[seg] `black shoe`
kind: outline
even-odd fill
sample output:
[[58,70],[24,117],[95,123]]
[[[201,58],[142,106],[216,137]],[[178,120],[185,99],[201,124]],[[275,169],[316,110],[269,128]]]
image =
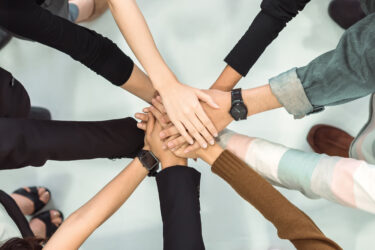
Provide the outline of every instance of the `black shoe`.
[[9,33],[1,29],[0,30],[0,50],[6,46],[8,44],[12,37]]
[[51,114],[49,110],[41,107],[31,107],[30,113],[28,118],[38,120],[51,120]]
[[344,29],[347,29],[360,20],[366,16],[362,9],[361,8],[360,4],[360,0],[332,0],[329,6],[328,11],[330,16],[338,25]]

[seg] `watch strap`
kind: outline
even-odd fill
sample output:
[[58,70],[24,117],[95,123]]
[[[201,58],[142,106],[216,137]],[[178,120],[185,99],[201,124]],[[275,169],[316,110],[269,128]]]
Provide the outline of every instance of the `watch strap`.
[[234,104],[232,103],[238,102],[236,101],[243,102],[242,93],[242,89],[240,88],[236,88],[238,89],[233,89],[231,92],[232,105]]

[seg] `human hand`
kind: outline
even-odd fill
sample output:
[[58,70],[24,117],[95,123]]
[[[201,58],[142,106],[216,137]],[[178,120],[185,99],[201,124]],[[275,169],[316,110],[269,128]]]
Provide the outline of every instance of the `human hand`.
[[212,145],[215,143],[213,136],[217,137],[217,130],[207,115],[204,111],[200,102],[201,101],[213,109],[218,109],[219,107],[208,94],[201,90],[184,85],[176,81],[175,84],[168,84],[168,86],[163,89],[159,89],[159,91],[163,104],[171,122],[175,125],[176,129],[188,143],[192,144],[194,143],[193,136],[202,148],[207,148],[207,142]]
[[[213,109],[208,105],[202,102],[202,106],[213,123],[215,124],[216,128],[220,131],[227,127],[233,120],[233,119],[229,113],[231,106],[231,96],[230,92],[226,92],[218,90],[204,90],[204,92],[211,96],[218,105],[219,103],[220,109]],[[176,127],[172,126],[168,128],[163,130],[160,135],[162,139],[167,139],[168,142],[166,146],[171,150],[175,150],[177,149],[186,142],[185,138],[183,136],[179,136],[179,132]],[[152,102],[155,108],[157,108],[161,113],[165,112],[165,109],[161,103],[159,97],[157,100]],[[195,150],[199,148],[199,144],[195,143],[190,147],[186,147],[187,151]],[[177,137],[171,140],[170,137]],[[167,115],[165,119],[168,119]]]
[[155,121],[155,119],[152,113],[142,114],[147,117],[147,122],[143,123],[146,132],[145,139],[145,147],[144,149],[152,151],[154,155],[158,158],[162,165],[163,169],[171,166],[180,165],[186,165],[186,160],[176,156],[168,150],[164,150],[162,147],[162,142],[159,136],[162,126],[159,122]]

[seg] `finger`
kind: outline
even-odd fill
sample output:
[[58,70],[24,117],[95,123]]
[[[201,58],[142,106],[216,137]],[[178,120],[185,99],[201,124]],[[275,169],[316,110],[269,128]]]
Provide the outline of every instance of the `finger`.
[[148,117],[147,113],[137,113],[135,114],[135,118],[136,118],[144,122],[147,122],[148,121]]
[[153,98],[152,101],[153,106],[159,110],[162,114],[166,114],[167,113],[164,106],[161,101],[160,102],[157,98]]
[[200,100],[206,103],[213,108],[219,109],[220,108],[216,103],[211,96],[205,93],[201,90],[197,89],[195,89],[195,92],[199,100]]
[[150,113],[148,115],[148,120],[146,128],[146,136],[149,138],[151,135],[153,131],[155,122],[154,116]]
[[147,123],[143,122],[139,122],[138,124],[137,122],[137,127],[142,130],[146,131],[147,127]]
[[151,113],[155,116],[156,120],[160,123],[163,129],[168,127],[168,122],[165,122],[164,116],[159,110],[154,107],[150,107],[150,109]]
[[[193,136],[196,141],[200,144],[202,148],[207,148],[207,143],[199,132],[193,124],[199,124],[200,122],[196,116],[194,118],[189,120],[185,120],[184,124],[188,130],[190,135]],[[205,129],[203,126],[202,124],[203,129]],[[194,144],[192,143],[188,142],[191,144]],[[190,122],[191,121],[193,122]]]
[[172,126],[160,132],[160,138],[163,139],[176,135],[180,134],[180,133],[176,127],[174,126]]
[[149,111],[149,107],[147,107],[142,110],[144,113],[148,113]]
[[[204,111],[202,107],[200,107],[196,110],[196,114],[199,119],[201,122],[200,124],[204,125],[206,129],[205,128],[204,134],[200,131],[201,133],[208,142],[212,145],[214,145],[215,141],[212,137],[211,135],[215,136],[216,137],[218,136],[218,132],[216,128],[212,122]],[[200,129],[202,129],[201,127]]]
[[169,149],[173,149],[175,150],[177,149],[185,143],[186,143],[186,141],[184,137],[183,136],[179,136],[178,138],[171,140],[167,142],[167,145]]
[[184,153],[188,153],[199,149],[200,147],[198,143],[194,143],[194,144],[189,146],[185,149]]
[[[193,144],[194,142],[194,140],[192,138],[187,132],[184,125],[180,122],[177,122],[173,124],[176,126],[176,127],[178,131],[185,139],[189,144]],[[189,121],[188,123],[190,123]],[[191,126],[192,128],[192,125]]]

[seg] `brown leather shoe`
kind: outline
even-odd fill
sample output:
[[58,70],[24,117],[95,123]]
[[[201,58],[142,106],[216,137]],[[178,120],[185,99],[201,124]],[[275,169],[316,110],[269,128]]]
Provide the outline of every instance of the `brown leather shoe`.
[[362,9],[360,5],[360,0],[332,0],[329,6],[328,11],[330,16],[338,25],[344,29],[347,29],[354,24],[366,16]]
[[333,156],[349,157],[349,150],[351,143],[355,138],[344,131],[335,127],[323,124],[319,124],[312,127],[309,132],[307,136],[307,140],[312,149],[317,153],[323,153],[328,155]]

